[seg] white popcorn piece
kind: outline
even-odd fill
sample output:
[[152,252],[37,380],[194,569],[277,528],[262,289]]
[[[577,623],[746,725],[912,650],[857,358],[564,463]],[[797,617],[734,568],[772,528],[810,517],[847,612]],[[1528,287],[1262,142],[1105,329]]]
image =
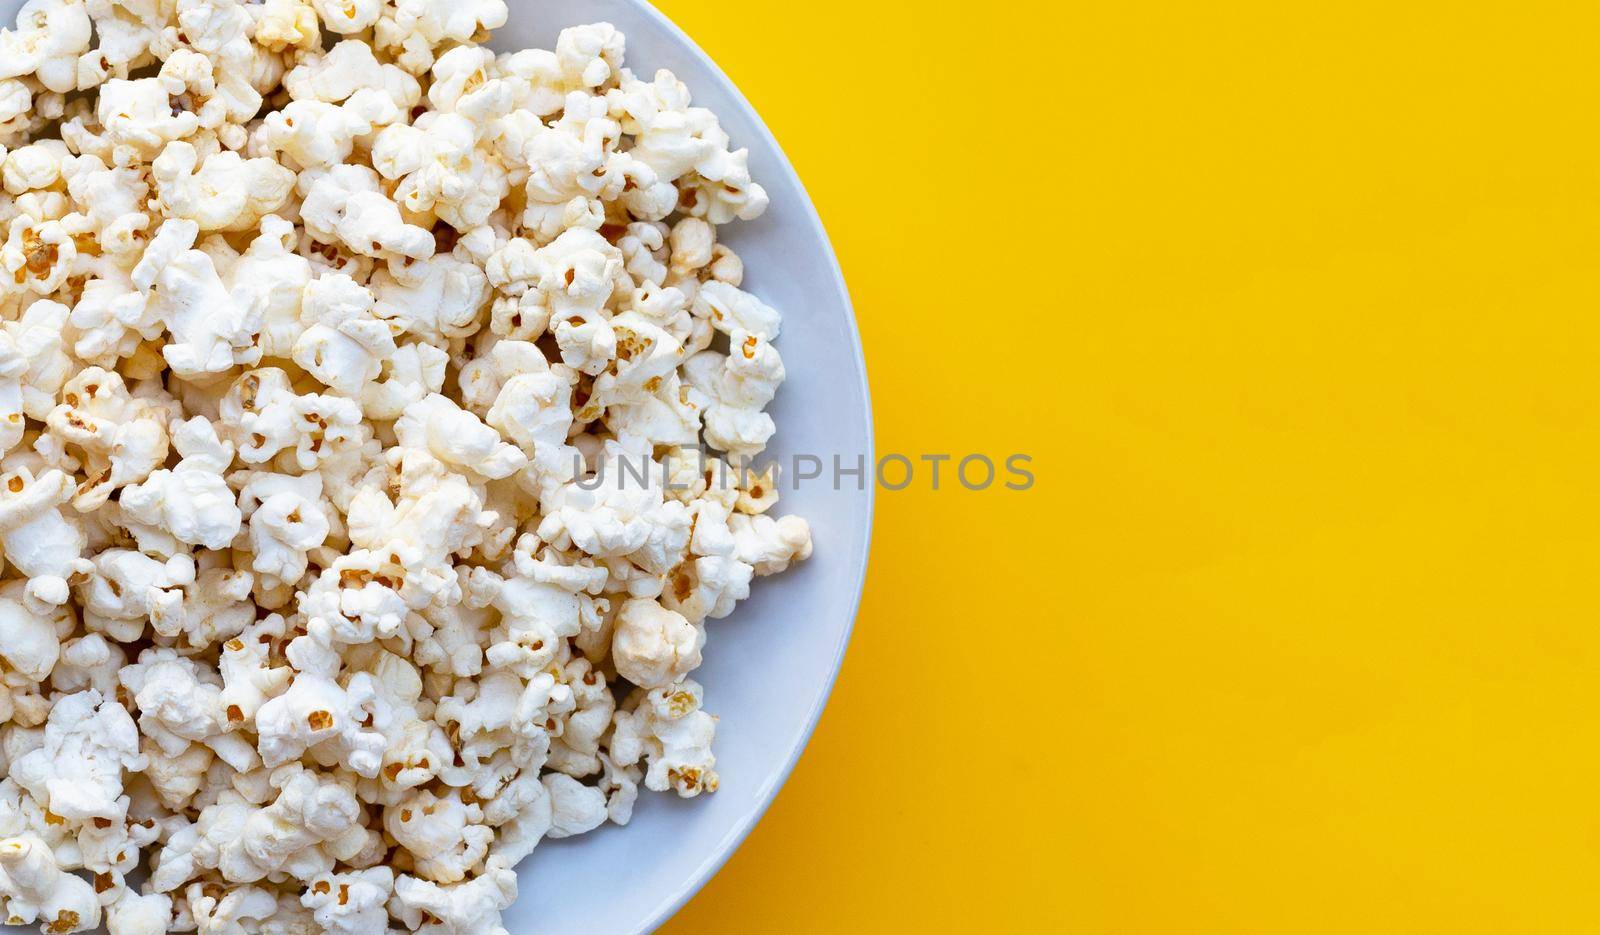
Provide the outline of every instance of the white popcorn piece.
[[[62,335],[70,313],[66,306],[50,300],[40,300],[29,305],[20,318],[0,325],[5,338],[0,338],[0,372],[8,372],[13,368],[11,350],[25,358],[26,365],[20,374],[20,409],[9,409],[0,413],[0,439],[8,439],[20,426],[20,419],[11,419],[14,413],[24,413],[31,418],[44,421],[54,407],[57,396],[76,368]],[[11,447],[0,441],[0,448]]]
[[421,100],[421,89],[416,79],[397,66],[380,64],[371,47],[361,41],[344,40],[325,53],[308,56],[283,76],[283,86],[294,100],[318,100],[330,103],[343,102],[363,89],[382,90],[399,109],[408,110]]
[[176,756],[167,756],[159,745],[148,739],[140,745],[148,763],[142,775],[166,807],[179,810],[188,808],[202,788],[216,757],[209,747],[197,743],[189,744]]
[[278,210],[293,191],[295,174],[269,158],[243,159],[236,153],[225,150],[211,154],[202,163],[194,146],[186,142],[170,142],[152,164],[152,174],[166,216],[194,221],[202,231],[244,231],[257,229],[263,217]]
[[616,354],[616,336],[611,327],[606,307],[624,265],[620,252],[593,230],[570,229],[543,248],[534,248],[527,240],[515,239],[488,260],[489,282],[504,293],[519,296],[518,308],[522,314],[548,322],[557,339],[565,364],[587,374],[598,374]]
[[395,434],[401,446],[426,450],[448,466],[490,479],[506,478],[527,464],[527,456],[515,446],[504,442],[495,430],[485,425],[474,415],[442,394],[433,394],[407,407],[395,426]]
[[282,52],[288,49],[309,49],[319,44],[321,23],[316,8],[307,0],[267,0],[250,10],[255,20],[254,40],[257,45],[271,52]]
[[344,35],[356,34],[372,27],[377,21],[384,5],[376,0],[310,0],[324,27],[334,33]]
[[241,633],[222,644],[218,666],[224,685],[221,700],[228,723],[236,728],[253,722],[256,713],[265,701],[281,693],[288,685],[293,675],[291,668],[283,663],[281,644],[287,633],[287,621],[280,614],[272,614],[246,626]]
[[735,538],[737,558],[753,567],[756,574],[765,576],[780,573],[788,568],[792,563],[809,558],[812,553],[812,543],[809,525],[802,517],[788,516],[777,519],[763,515],[751,516],[737,514],[729,518],[729,528]]
[[193,583],[152,596],[150,612],[151,627],[157,635],[177,639],[186,649],[201,649],[238,633],[253,620],[256,606],[250,601],[254,580],[251,572],[222,567],[201,570]]
[[497,160],[476,146],[477,135],[473,122],[458,114],[433,112],[425,115],[412,125],[394,124],[378,134],[372,149],[373,166],[388,180],[399,180],[393,196],[398,204],[411,215],[434,215],[461,231],[484,225],[511,190],[506,174]]
[[33,106],[33,89],[27,82],[14,78],[0,79],[0,141],[16,142],[26,137],[30,123],[29,119]]
[[0,890],[8,920],[23,924],[40,921],[40,931],[52,935],[95,929],[100,922],[101,908],[93,887],[89,882],[62,869],[50,847],[37,837],[25,836],[0,840]]
[[61,640],[71,635],[76,626],[76,616],[70,607],[59,608],[50,613],[37,613],[19,593],[0,596],[0,661],[4,662],[8,687],[16,678],[37,684],[49,678],[61,654]]
[[0,179],[6,192],[13,195],[20,195],[28,191],[47,189],[55,185],[62,175],[63,163],[72,158],[68,149],[61,141],[47,140],[13,149],[0,160]]
[[381,373],[383,361],[396,350],[389,324],[374,315],[375,299],[370,291],[346,275],[333,274],[319,277],[307,284],[303,299],[301,317],[304,329],[292,348],[292,357],[304,370],[342,395],[354,396]]
[[406,875],[399,876],[395,883],[395,900],[399,905],[398,916],[412,931],[429,935],[510,935],[501,923],[500,912],[509,907],[516,898],[517,882],[515,873],[504,864],[491,860],[483,873],[466,882],[444,885]]
[[132,694],[140,711],[139,726],[144,736],[153,741],[162,756],[170,760],[183,757],[194,743],[204,744],[237,771],[246,772],[260,764],[248,739],[229,733],[234,726],[227,717],[222,700],[222,677],[214,670],[177,655],[173,649],[152,648],[141,654],[137,663],[124,668],[120,675],[122,685]]
[[258,737],[258,749],[265,766],[274,768],[297,759],[310,749],[321,746],[335,760],[367,778],[376,777],[386,742],[380,733],[362,728],[360,721],[362,714],[348,692],[326,676],[301,671],[284,693],[267,701],[257,710],[254,721]]
[[463,43],[481,41],[488,31],[504,26],[509,11],[504,0],[396,0],[382,12],[376,25],[374,41],[377,46],[393,55],[398,63],[414,74],[420,74],[432,65],[436,48],[451,42]]
[[302,169],[330,168],[341,164],[350,156],[358,141],[363,141],[378,130],[400,120],[402,115],[394,100],[380,89],[362,87],[340,105],[314,99],[292,101],[285,107],[268,115],[261,130],[263,142],[268,151],[285,153]]
[[301,897],[302,904],[313,912],[316,924],[329,935],[364,935],[388,930],[388,916],[386,905],[394,890],[394,871],[382,866],[319,877],[310,883]]
[[[563,682],[571,689],[575,707],[566,717],[558,737],[553,741],[547,765],[551,769],[576,777],[589,776],[602,769],[604,762],[601,747],[603,737],[609,729],[616,706],[609,686],[587,658],[573,659],[563,670]],[[607,811],[611,815],[615,803],[617,809],[622,809],[621,799],[613,804],[608,792]]]
[[298,244],[294,226],[284,219],[270,215],[261,219],[260,233],[226,271],[224,279],[233,302],[251,321],[260,321],[259,346],[264,357],[289,357],[302,331],[301,308],[306,286],[312,279],[311,263],[294,252]]
[[0,333],[0,456],[22,443],[25,431],[24,408],[25,378],[29,369],[29,359],[17,346],[15,340],[8,334]]
[[0,268],[6,275],[0,277],[0,285],[6,292],[48,295],[62,288],[73,270],[77,256],[76,242],[65,226],[58,220],[41,220],[26,213],[10,219],[5,243],[0,246]]
[[77,59],[88,50],[91,39],[91,22],[83,0],[28,0],[17,14],[16,28],[0,30],[0,78],[34,77],[48,90],[61,94],[76,89]]
[[403,331],[435,346],[474,334],[482,324],[480,316],[490,299],[488,280],[480,266],[447,255],[436,255],[430,259],[390,266],[375,273],[372,283],[378,316],[398,324]]
[[82,822],[97,818],[121,821],[126,813],[126,800],[123,796],[123,770],[140,771],[147,762],[139,752],[138,728],[124,707],[116,701],[105,699],[99,691],[91,689],[63,697],[54,704],[44,731],[43,746],[12,762],[9,776],[52,813],[71,822]]
[[95,554],[89,579],[82,587],[85,624],[91,629],[123,642],[134,640],[142,635],[151,614],[169,592],[194,582],[196,573],[193,558],[186,553],[180,553],[162,562],[139,551],[114,548]]
[[165,935],[169,930],[173,909],[171,896],[162,893],[140,894],[132,890],[125,890],[106,911],[106,923],[110,935]]
[[29,579],[27,589],[29,600],[51,606],[64,604],[68,597],[67,585],[89,573],[93,566],[83,555],[88,540],[83,530],[63,516],[62,507],[70,498],[73,489],[70,479],[59,470],[48,470],[37,478],[24,468],[0,476],[0,544],[9,563]]
[[680,502],[666,499],[660,466],[646,456],[607,441],[594,478],[570,481],[554,494],[539,529],[540,538],[553,543],[569,543],[586,554],[599,558],[627,557],[649,572],[664,573],[676,564],[689,540],[690,515]]
[[230,883],[254,883],[276,872],[299,870],[302,878],[329,872],[340,854],[351,857],[365,846],[368,832],[360,823],[362,809],[352,787],[332,776],[317,773],[298,764],[288,764],[270,773],[270,785],[278,791],[270,806],[258,809],[234,795],[201,811],[192,852],[195,867],[214,868]]
[[704,632],[679,614],[663,607],[657,601],[636,599],[625,602],[618,613],[612,648],[612,658],[619,674],[641,688],[659,689],[680,681],[702,662],[701,651],[705,638]]
[[763,451],[775,430],[775,423],[763,409],[774,397],[785,376],[784,366],[775,349],[767,341],[747,332],[736,331],[729,355],[705,350],[689,360],[683,367],[685,376],[697,395],[694,399],[703,410],[706,442],[714,448],[740,458],[750,458]]
[[645,779],[646,788],[656,791],[672,790],[684,798],[717,789],[719,778],[714,770],[715,758],[710,749],[715,730],[715,718],[702,710],[703,690],[697,682],[687,679],[680,683],[640,693],[615,715],[611,755],[619,765],[629,766],[642,760],[648,764]]
[[65,384],[60,395],[63,402],[46,416],[48,434],[62,447],[81,453],[82,468],[88,477],[78,486],[72,505],[82,513],[104,505],[112,492],[145,479],[169,456],[168,422],[172,410],[153,399],[131,395],[121,374],[93,366],[80,372]]
[[360,444],[361,413],[358,405],[348,399],[312,393],[296,395],[285,372],[277,368],[261,368],[248,371],[235,381],[220,403],[220,417],[237,449],[237,458],[248,464],[262,464],[282,456],[304,471],[312,470],[343,449]]
[[168,262],[154,281],[155,292],[149,297],[149,314],[171,333],[162,353],[175,375],[189,379],[223,373],[238,364],[252,365],[261,359],[259,336],[262,324],[262,310],[235,304],[211,257],[199,250],[188,250]]
[[416,856],[414,872],[418,877],[438,883],[456,883],[462,880],[487,857],[494,831],[482,824],[483,814],[480,805],[463,803],[459,789],[442,798],[427,790],[414,790],[398,803],[385,808],[384,826],[389,835]]
[[212,423],[201,415],[178,425],[172,432],[172,441],[182,458],[175,469],[153,471],[146,480],[123,489],[120,505],[125,518],[158,529],[184,545],[218,550],[229,544],[241,528],[242,518],[233,493],[222,476],[234,458],[233,443],[219,440]]
[[571,379],[548,365],[536,346],[524,342],[502,341],[495,344],[490,357],[463,367],[459,380],[464,397],[471,401],[495,390],[485,418],[488,424],[518,445],[529,456],[530,472],[522,476],[525,485],[542,499],[551,496],[558,486],[572,480],[581,460],[578,451],[566,442],[572,428]]
[[239,886],[223,888],[196,882],[186,887],[185,904],[194,921],[195,929],[201,935],[231,935],[252,930],[262,921],[273,916],[279,908],[277,899],[269,890],[255,886]]
[[170,142],[191,137],[200,129],[200,117],[190,111],[174,108],[168,89],[157,77],[132,80],[113,78],[100,86],[97,104],[97,118],[110,154],[117,165],[125,165],[153,160]]
[[379,378],[362,387],[360,401],[363,413],[370,421],[392,421],[399,418],[409,406],[443,390],[449,358],[448,353],[430,344],[417,343],[400,346],[383,363]]
[[360,165],[341,165],[327,170],[309,170],[301,174],[298,187],[304,198],[300,213],[308,231],[321,242],[340,244],[354,253],[384,259],[423,259],[433,256],[435,240],[428,230],[405,223],[397,205],[382,192],[377,173]]
[[304,577],[308,567],[308,553],[325,542],[332,528],[322,497],[322,477],[316,473],[296,476],[268,472],[250,472],[239,493],[239,506],[248,525],[252,572],[263,578],[267,588],[279,583],[294,584]]

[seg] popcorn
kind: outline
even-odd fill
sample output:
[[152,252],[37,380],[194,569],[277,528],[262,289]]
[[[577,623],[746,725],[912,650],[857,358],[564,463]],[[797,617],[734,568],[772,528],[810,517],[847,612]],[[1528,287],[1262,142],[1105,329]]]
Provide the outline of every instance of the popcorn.
[[350,857],[359,852],[369,832],[360,824],[361,806],[352,788],[340,780],[313,772],[296,763],[272,771],[269,784],[279,791],[270,805],[258,810],[235,795],[203,810],[197,824],[197,837],[192,850],[195,867],[215,869],[230,883],[254,883],[276,872],[298,869],[304,877],[328,872],[340,853]]
[[63,224],[55,220],[43,220],[24,214],[11,219],[5,241],[0,248],[0,267],[6,275],[0,279],[5,291],[17,293],[29,292],[39,295],[48,295],[60,289],[70,274],[77,257],[76,243]]
[[277,583],[295,584],[306,574],[310,550],[321,547],[333,528],[322,501],[322,477],[316,473],[294,476],[269,472],[251,472],[239,493],[240,508],[248,525],[252,569],[270,587]]
[[110,935],[166,935],[172,915],[172,898],[166,894],[156,893],[145,895],[127,889],[106,911],[106,921]]
[[285,372],[277,368],[261,368],[245,372],[221,399],[220,418],[227,428],[240,460],[248,464],[261,464],[283,455],[301,470],[313,470],[337,452],[360,442],[361,409],[349,399],[312,393],[296,395]]
[[523,315],[551,322],[565,363],[574,369],[592,375],[600,372],[616,353],[616,338],[605,309],[623,265],[620,253],[594,231],[575,229],[565,232],[547,246],[535,249],[526,240],[514,240],[488,261],[489,282],[508,294],[519,297],[518,309]]
[[401,446],[426,450],[450,467],[490,479],[509,477],[527,463],[527,456],[516,447],[502,441],[499,434],[445,396],[433,394],[407,407],[393,429]]
[[360,723],[361,714],[347,692],[332,680],[314,673],[301,672],[293,681],[288,690],[263,704],[254,717],[259,740],[258,745],[263,762],[270,769],[296,759],[312,748],[324,745],[328,755],[368,779],[376,776],[385,743],[381,734],[363,729]]
[[311,263],[294,252],[298,244],[293,224],[270,214],[260,221],[260,233],[230,266],[224,276],[231,299],[247,316],[260,321],[259,344],[263,357],[289,357],[302,331],[301,312],[305,290],[312,278]]
[[296,363],[323,383],[346,396],[358,395],[362,388],[381,373],[383,361],[396,351],[389,324],[373,316],[375,300],[371,292],[346,275],[333,274],[320,277],[307,284],[303,299],[301,319],[305,327],[293,346],[291,354]]
[[183,545],[219,549],[229,544],[240,529],[242,518],[233,493],[221,475],[233,460],[233,443],[220,441],[211,422],[200,415],[178,425],[171,438],[182,459],[174,470],[155,470],[146,480],[124,489],[120,504],[125,519],[155,527]]
[[372,285],[378,316],[401,326],[404,332],[429,342],[428,346],[444,344],[453,339],[469,337],[481,326],[480,315],[490,298],[487,276],[479,266],[447,255],[437,255],[429,259],[382,269],[374,275]]
[[716,351],[702,351],[684,364],[684,373],[696,395],[692,397],[703,410],[706,442],[714,448],[744,458],[752,457],[764,450],[775,429],[772,419],[763,410],[775,394],[785,375],[782,361],[771,344],[753,334],[741,330],[734,332],[731,353],[725,355]]
[[104,141],[117,165],[126,165],[153,160],[171,142],[192,136],[200,127],[200,117],[193,112],[173,107],[170,93],[158,77],[131,80],[113,78],[100,86],[97,107],[97,120],[103,131]]
[[141,482],[166,460],[169,450],[168,422],[172,411],[156,400],[132,397],[120,373],[90,366],[68,381],[61,391],[62,402],[46,416],[48,436],[66,450],[78,452],[86,479],[77,486],[72,503],[81,513],[95,509],[107,502],[110,494],[130,484]]
[[780,574],[794,562],[809,558],[813,549],[809,526],[803,518],[792,516],[775,519],[763,515],[753,516],[736,515],[729,518],[729,528],[735,538],[737,554],[740,560],[752,566],[758,575]]
[[284,109],[269,113],[260,132],[266,150],[284,153],[304,169],[329,168],[339,165],[351,155],[357,140],[367,137],[380,127],[395,123],[402,116],[393,99],[377,88],[358,89],[341,105],[315,99],[291,101]]
[[516,875],[505,864],[490,860],[484,873],[468,881],[446,886],[407,875],[400,875],[395,882],[394,897],[399,906],[399,918],[411,931],[433,935],[510,935],[501,923],[500,912],[509,907],[516,897],[517,887]]
[[408,344],[397,348],[381,367],[380,378],[362,387],[360,399],[362,410],[367,419],[375,421],[391,421],[399,418],[409,406],[443,389],[449,357],[448,353],[430,344]]
[[252,11],[255,21],[254,41],[260,48],[279,53],[289,48],[308,49],[317,45],[320,38],[320,21],[317,9],[308,0],[268,0]]
[[539,536],[549,542],[567,543],[596,558],[628,557],[647,571],[665,573],[686,545],[689,537],[689,515],[680,502],[666,500],[659,476],[651,478],[653,463],[613,442],[607,442],[593,482],[569,482],[555,493],[539,529]]
[[414,790],[397,804],[385,808],[384,826],[389,835],[416,856],[414,872],[419,877],[439,883],[457,883],[486,858],[493,837],[493,831],[481,823],[483,814],[480,805],[463,803],[458,790],[443,798],[427,790]]
[[30,128],[33,104],[33,92],[27,83],[14,79],[0,80],[0,144],[24,138]]
[[50,606],[64,604],[68,597],[67,584],[87,574],[93,566],[82,555],[88,540],[82,529],[64,516],[61,508],[72,495],[72,483],[60,470],[48,470],[37,479],[24,467],[0,477],[0,548],[11,565],[28,578],[27,593],[31,601]]
[[715,792],[720,779],[713,769],[715,758],[710,749],[716,719],[702,710],[703,690],[697,682],[686,679],[679,683],[636,694],[626,707],[615,714],[611,755],[620,766],[630,766],[642,759],[649,764],[644,778],[646,787],[654,791],[672,790],[682,797],[693,797],[703,792]]
[[414,73],[420,73],[432,65],[434,49],[448,42],[468,42],[505,24],[509,12],[504,0],[465,0],[459,3],[448,0],[396,0],[381,16],[376,26],[375,41],[378,47],[393,54],[398,63]]
[[231,935],[236,932],[248,931],[256,926],[246,923],[255,923],[273,916],[279,908],[277,899],[270,891],[256,886],[232,887],[223,890],[200,883],[193,883],[186,889],[187,907],[193,918],[197,932],[203,935]]
[[75,614],[68,607],[51,614],[36,613],[14,596],[2,596],[0,600],[0,659],[8,672],[6,680],[9,685],[15,677],[34,683],[42,682],[49,677],[60,655],[60,640],[71,633],[76,626]]
[[381,64],[368,44],[355,40],[344,40],[325,53],[309,55],[283,76],[283,87],[294,101],[315,100],[331,103],[343,102],[364,88],[382,90],[398,109],[407,110],[419,102],[422,93],[417,80],[395,65]]
[[372,152],[373,165],[385,179],[400,180],[393,197],[409,215],[435,215],[460,231],[483,225],[511,190],[504,170],[491,155],[476,148],[476,126],[462,115],[436,112],[423,115],[414,125],[394,124],[377,135]]
[[705,638],[704,631],[691,624],[681,615],[665,608],[655,601],[636,599],[623,604],[617,617],[612,653],[613,660],[619,674],[641,688],[654,689],[665,687],[681,680],[701,663],[701,649]]
[[252,231],[258,228],[263,217],[279,209],[293,190],[295,173],[269,159],[261,158],[245,160],[236,153],[224,150],[212,154],[201,163],[195,147],[186,142],[170,142],[152,164],[152,173],[163,208],[168,216],[194,221],[202,231]]
[[34,77],[48,90],[59,93],[75,90],[78,57],[87,51],[91,40],[91,21],[82,0],[29,0],[17,14],[16,30],[0,30],[0,78]]
[[370,932],[386,930],[388,923],[386,904],[394,890],[394,871],[387,867],[376,867],[340,874],[331,874],[314,880],[301,898],[302,905],[313,911],[316,924],[330,935],[365,935]]
[[300,211],[307,231],[320,242],[340,244],[355,253],[384,259],[395,258],[426,259],[434,253],[434,239],[428,230],[405,223],[397,205],[382,193],[377,173],[363,166],[341,165],[328,170],[311,170],[300,175],[299,188],[304,200]]
[[99,925],[101,908],[92,885],[87,881],[63,870],[48,845],[36,837],[10,837],[0,842],[0,890],[8,920],[21,924],[40,922],[40,931],[53,934],[91,930]]
[[262,324],[261,310],[234,303],[210,256],[198,250],[189,250],[172,259],[161,270],[152,286],[160,291],[149,299],[150,315],[171,333],[162,353],[174,373],[187,379],[223,373],[238,364],[252,365],[261,359],[258,337]]
[[692,675],[707,652],[705,621],[730,615],[757,578],[808,557],[812,533],[800,517],[775,517],[775,475],[729,472],[724,461],[761,452],[775,430],[766,410],[783,380],[778,313],[743,288],[743,261],[719,239],[718,225],[760,215],[768,198],[716,119],[667,71],[645,82],[624,67],[625,38],[603,22],[564,30],[552,49],[496,54],[484,44],[509,13],[503,0],[31,0],[0,41],[0,571],[0,913],[51,932],[360,933],[390,931],[495,935],[518,887],[512,867],[540,843],[630,821],[640,787],[690,796],[716,790],[714,727]]
[[[44,421],[54,407],[56,397],[76,367],[61,337],[71,311],[66,306],[50,300],[39,300],[30,305],[19,319],[0,325],[5,337],[0,339],[0,358],[8,359],[11,350],[25,358],[26,367],[20,375],[21,383],[18,388],[21,401],[21,409],[0,413],[0,440],[20,429],[20,420],[12,420],[11,415],[19,411],[36,420]],[[7,369],[8,365],[0,366],[0,373]],[[0,447],[11,447],[0,442]]]
[[120,677],[123,686],[132,694],[140,711],[139,726],[144,736],[153,741],[162,756],[172,758],[183,756],[193,743],[204,743],[237,770],[244,772],[259,764],[254,749],[245,739],[227,734],[233,726],[226,716],[221,700],[222,678],[216,671],[178,655],[173,649],[152,648],[142,653],[137,664],[123,668]]
[[138,731],[132,718],[120,703],[104,698],[99,691],[91,689],[62,697],[54,704],[45,728],[43,746],[12,762],[9,775],[51,813],[72,822],[82,822],[97,818],[120,821],[126,813],[127,800],[123,798],[123,770],[140,771],[147,762],[139,752]]
[[115,548],[99,552],[93,559],[88,579],[81,587],[86,626],[125,643],[141,637],[153,611],[174,590],[195,582],[194,559],[188,553],[179,553],[162,562],[139,551]]
[[371,27],[377,20],[383,8],[383,4],[374,0],[310,0],[324,27],[334,33],[346,35],[358,33]]

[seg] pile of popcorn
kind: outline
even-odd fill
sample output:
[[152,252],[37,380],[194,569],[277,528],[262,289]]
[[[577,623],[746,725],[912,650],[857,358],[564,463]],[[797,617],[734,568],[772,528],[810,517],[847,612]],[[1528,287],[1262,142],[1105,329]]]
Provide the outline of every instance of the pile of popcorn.
[[728,616],[758,576],[780,572],[812,551],[806,522],[773,516],[774,478],[728,467],[762,452],[775,428],[765,408],[783,379],[778,314],[742,288],[741,258],[718,241],[717,225],[761,215],[768,200],[716,119],[667,71],[644,80],[623,67],[624,37],[607,23],[566,29],[553,49],[495,55],[480,44],[508,18],[505,0],[31,0],[0,38],[0,846],[0,918],[47,932],[496,933],[517,889],[513,867],[541,841],[628,821],[640,786],[688,797],[717,789],[710,716],[696,681],[709,619]]

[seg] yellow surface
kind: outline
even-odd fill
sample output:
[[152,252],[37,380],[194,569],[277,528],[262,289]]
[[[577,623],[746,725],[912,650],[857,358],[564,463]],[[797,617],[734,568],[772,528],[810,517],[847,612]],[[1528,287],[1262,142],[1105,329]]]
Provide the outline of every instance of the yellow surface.
[[785,143],[832,234],[854,294],[871,371],[880,451],[1033,453],[1040,480],[1030,493],[882,492],[865,607],[834,699],[792,781],[729,867],[663,931],[668,933],[1028,931],[1052,922],[1076,933],[1568,933],[1600,931],[1600,629],[1596,626],[1600,381],[1600,111],[1593,4],[903,2],[664,0],[661,5],[731,73]]

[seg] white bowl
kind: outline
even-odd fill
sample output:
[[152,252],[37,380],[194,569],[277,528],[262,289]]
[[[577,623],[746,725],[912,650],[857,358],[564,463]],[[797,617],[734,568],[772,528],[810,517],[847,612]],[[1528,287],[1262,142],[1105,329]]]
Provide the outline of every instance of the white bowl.
[[[544,842],[519,868],[521,895],[504,919],[514,935],[537,932],[627,933],[649,931],[663,922],[717,871],[762,815],[795,764],[823,709],[844,653],[859,602],[869,547],[873,503],[871,414],[863,357],[846,287],[822,224],[785,155],[753,109],[716,65],[670,21],[642,0],[511,0],[511,20],[493,39],[496,49],[551,48],[561,27],[607,20],[626,32],[628,65],[643,76],[668,67],[692,90],[696,103],[717,113],[737,146],[749,147],[752,172],[771,195],[771,209],[757,222],[735,222],[722,231],[747,264],[746,288],[785,314],[779,345],[790,376],[770,410],[779,428],[769,456],[788,466],[795,454],[815,455],[826,465],[823,477],[794,486],[785,481],[778,511],[808,518],[816,544],[814,558],[781,576],[756,581],[752,598],[726,620],[711,622],[705,665],[694,676],[707,687],[707,708],[721,717],[716,746],[720,791],[688,801],[645,792],[629,827],[610,826],[576,839]],[[834,456],[851,468],[863,457],[870,477],[832,482]],[[22,0],[0,0],[0,19],[10,26]]]

